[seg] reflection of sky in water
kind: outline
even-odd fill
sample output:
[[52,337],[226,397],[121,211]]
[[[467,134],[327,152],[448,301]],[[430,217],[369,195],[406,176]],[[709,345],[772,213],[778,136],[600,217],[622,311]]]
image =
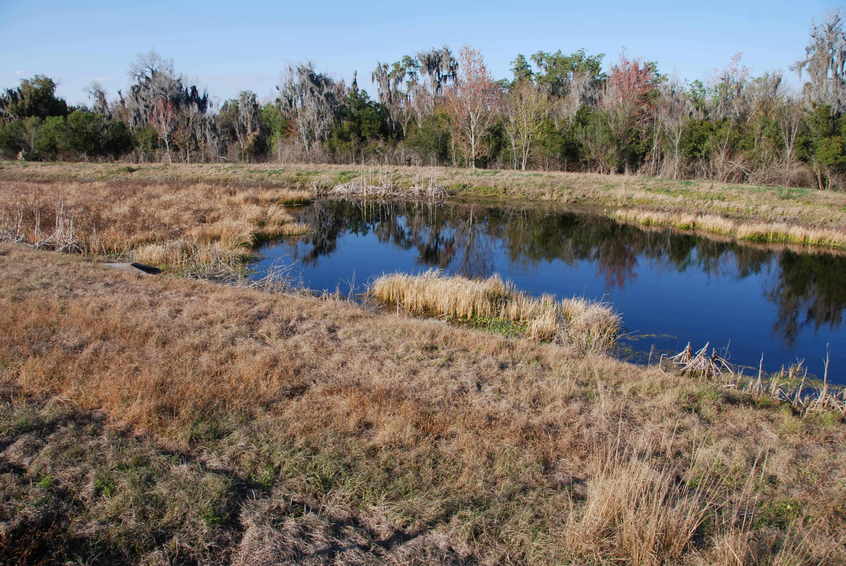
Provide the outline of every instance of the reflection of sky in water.
[[479,277],[497,273],[530,294],[552,293],[560,297],[577,295],[610,302],[622,314],[626,332],[632,336],[623,343],[642,355],[654,346],[657,352],[678,352],[689,340],[697,347],[708,341],[719,348],[728,348],[732,361],[756,367],[763,352],[765,365],[772,370],[804,358],[813,373],[821,373],[827,342],[831,349],[831,375],[834,381],[846,384],[846,328],[841,324],[846,301],[846,258],[823,254],[781,253],[665,232],[646,231],[616,224],[602,217],[531,211],[509,211],[468,206],[366,205],[343,203],[320,203],[300,210],[299,215],[316,229],[304,238],[265,247],[255,267],[258,276],[273,263],[294,264],[294,277],[311,289],[348,292],[351,283],[361,292],[374,277],[392,272],[416,273],[439,267],[447,272]]

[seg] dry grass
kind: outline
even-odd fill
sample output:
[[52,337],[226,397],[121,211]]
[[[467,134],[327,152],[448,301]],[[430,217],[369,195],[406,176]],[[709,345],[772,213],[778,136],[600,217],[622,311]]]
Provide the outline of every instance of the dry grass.
[[[369,312],[353,304],[104,269],[79,257],[0,243],[0,384],[14,393],[0,408],[0,546],[15,561],[159,564],[181,562],[339,564],[774,564],[841,564],[846,562],[846,430],[841,419],[823,411],[797,417],[789,407],[653,368],[636,367],[602,356],[576,356],[571,348],[496,335],[425,320]],[[50,400],[44,408],[26,409],[32,398]],[[108,426],[85,424],[96,411]],[[58,406],[67,416],[51,417]]]
[[445,276],[435,270],[420,275],[394,274],[384,275],[375,280],[370,290],[371,295],[381,302],[397,306],[412,314],[443,317],[460,321],[473,321],[479,319],[505,320],[525,327],[525,335],[538,341],[551,341],[576,347],[579,352],[606,353],[615,345],[620,328],[620,318],[609,305],[591,302],[581,298],[557,300],[550,296],[534,298],[518,291],[512,283],[503,281],[498,275],[482,280],[473,280],[458,276]]
[[692,214],[708,215],[746,224],[779,224],[840,233],[846,232],[846,193],[827,192],[798,188],[725,184],[706,181],[673,180],[634,175],[607,175],[578,173],[421,167],[362,167],[298,164],[196,164],[192,165],[41,163],[0,162],[0,181],[75,181],[88,183],[106,181],[112,184],[141,183],[181,185],[203,183],[232,187],[295,188],[320,193],[342,183],[386,184],[399,189],[426,186],[443,186],[453,198],[536,201],[552,204],[599,207],[612,210],[638,208],[670,213],[675,216]]
[[637,209],[621,209],[613,212],[611,216],[618,221],[647,226],[670,227],[682,230],[688,230],[733,237],[738,239],[764,243],[782,243],[818,247],[839,248],[846,249],[846,231],[820,228],[810,228],[782,223],[753,223],[733,221],[724,217],[712,215],[703,215],[683,214]]
[[294,222],[285,205],[302,202],[308,193],[281,189],[233,188],[200,183],[187,185],[142,183],[120,184],[101,182],[18,182],[0,181],[0,238],[29,243],[37,247],[90,254],[128,256],[135,260],[171,269],[210,270],[239,267],[254,246],[263,240],[280,236],[305,233],[309,227]]
[[586,503],[579,513],[573,513],[566,527],[565,535],[567,542],[582,556],[600,563],[605,556],[616,556],[627,563],[648,566],[679,562],[693,544],[693,539],[711,510],[714,486],[698,486],[693,488],[675,478],[677,471],[670,465],[655,466],[637,452],[644,452],[648,447],[634,444],[619,452],[612,452],[597,458],[593,478],[588,486]]

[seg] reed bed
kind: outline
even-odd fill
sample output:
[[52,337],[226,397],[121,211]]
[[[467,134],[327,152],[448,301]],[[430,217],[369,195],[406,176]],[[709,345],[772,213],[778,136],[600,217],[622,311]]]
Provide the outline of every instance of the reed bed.
[[406,199],[436,201],[443,201],[449,196],[444,187],[432,184],[428,185],[413,185],[409,187],[402,187],[388,183],[374,185],[358,182],[350,182],[336,185],[327,191],[319,193],[323,196],[334,198],[388,199]]
[[100,182],[3,182],[0,194],[0,239],[30,244],[35,247],[65,252],[128,257],[168,269],[184,269],[190,265],[192,271],[216,271],[224,267],[238,268],[253,247],[264,240],[307,232],[309,227],[294,220],[287,207],[302,203],[310,194],[303,191],[249,187],[224,187],[202,183],[183,185],[140,183],[116,185]]
[[384,275],[375,280],[370,289],[370,294],[381,302],[396,306],[412,314],[424,316],[436,316],[458,321],[491,320],[503,320],[518,324],[524,329],[524,334],[533,340],[554,342],[573,346],[582,353],[607,353],[615,344],[620,328],[620,317],[609,305],[576,298],[556,300],[548,294],[536,299],[517,290],[513,283],[504,281],[497,275],[481,280],[474,280],[459,276],[446,276],[438,271],[429,271],[419,275],[397,274]]
[[737,239],[765,243],[782,243],[813,247],[846,248],[846,232],[838,230],[822,228],[812,228],[782,223],[761,223],[737,222],[721,216],[704,214],[702,215],[684,214],[638,209],[619,209],[610,214],[615,220],[647,226],[668,227],[688,231],[696,231],[733,237]]

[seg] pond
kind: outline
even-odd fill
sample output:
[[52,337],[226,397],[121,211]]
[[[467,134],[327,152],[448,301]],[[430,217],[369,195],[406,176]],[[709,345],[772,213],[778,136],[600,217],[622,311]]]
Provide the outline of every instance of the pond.
[[615,222],[605,217],[583,213],[459,204],[393,203],[322,201],[296,210],[297,219],[314,227],[310,234],[263,246],[252,276],[260,277],[273,265],[289,266],[294,281],[310,289],[349,294],[360,293],[380,274],[396,272],[417,273],[432,269],[472,277],[486,277],[496,273],[531,295],[549,293],[559,297],[580,296],[608,302],[622,315],[625,331],[618,355],[639,363],[682,350],[689,341],[695,348],[709,342],[736,364],[750,368],[745,373],[755,373],[762,355],[765,369],[773,371],[803,359],[811,374],[822,376],[826,354],[830,350],[830,380],[846,384],[846,326],[842,323],[846,302],[846,257],[827,253],[804,253],[715,240],[666,230],[646,230]]

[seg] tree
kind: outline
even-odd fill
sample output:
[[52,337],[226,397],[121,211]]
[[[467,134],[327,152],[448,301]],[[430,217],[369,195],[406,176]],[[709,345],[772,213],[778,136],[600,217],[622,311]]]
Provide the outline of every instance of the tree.
[[822,24],[812,26],[810,42],[805,51],[805,57],[794,65],[800,76],[806,71],[809,79],[805,86],[805,98],[812,104],[829,106],[836,115],[846,111],[846,32],[843,26],[843,20],[840,12],[833,12]]
[[809,150],[807,158],[816,177],[817,185],[820,190],[831,189],[833,182],[833,176],[846,171],[846,115],[838,117],[832,108],[827,105],[815,105],[806,117],[806,123],[810,136]]
[[514,79],[514,83],[519,83],[525,81],[529,81],[533,79],[534,75],[531,65],[524,55],[518,54],[514,61],[512,61],[511,68]]
[[437,165],[447,162],[450,157],[450,118],[443,110],[436,110],[433,114],[424,117],[419,124],[415,123],[411,124],[406,139],[406,144],[415,152],[422,163]]
[[[530,57],[532,61],[538,69],[534,74],[537,83],[548,91],[551,96],[563,98],[571,92],[575,82],[589,83],[585,86],[597,87],[605,79],[601,70],[603,54],[589,55],[581,49],[569,55],[563,54],[560,50],[553,53],[538,51]],[[525,58],[519,54],[517,60],[525,63]]]
[[513,85],[505,100],[503,107],[505,120],[505,131],[510,141],[514,160],[514,167],[517,167],[518,159],[521,170],[525,170],[534,144],[541,132],[550,107],[549,96],[538,88],[529,79],[525,78]]
[[476,159],[481,156],[484,150],[484,136],[487,130],[492,124],[497,113],[500,99],[500,88],[492,79],[481,54],[476,50],[465,45],[460,54],[459,71],[454,85],[447,89],[446,100],[446,108],[452,123],[452,133],[454,142],[461,145],[467,163],[471,168],[476,168]]
[[[674,81],[660,85],[660,95],[656,102],[655,131],[653,150],[654,154],[658,153],[659,144],[665,147],[661,169],[662,173],[674,179],[681,177],[683,159],[681,149],[682,138],[685,130],[685,125],[694,111],[691,101],[686,95],[684,87],[679,83]],[[656,169],[659,156],[655,155]]]
[[187,86],[183,78],[176,74],[171,61],[163,59],[155,51],[139,56],[130,69],[130,77],[133,82],[126,97],[119,92],[119,101],[115,114],[133,130],[150,126],[158,133],[160,141],[164,144],[168,160],[172,161],[171,146],[175,136],[186,150],[186,159],[190,159],[190,146],[201,141],[208,141],[203,134],[207,131],[207,113],[210,107],[209,96],[194,85]]
[[611,137],[616,146],[616,163],[613,169],[618,170],[623,166],[627,172],[631,168],[636,168],[646,151],[643,145],[646,141],[645,130],[652,118],[654,102],[657,96],[657,88],[662,79],[658,73],[654,63],[628,59],[625,55],[621,55],[619,62],[613,66],[604,88],[599,105],[607,122]]
[[176,126],[176,108],[172,101],[162,95],[153,101],[152,105],[152,109],[148,117],[149,124],[155,130],[165,147],[168,162],[172,164],[172,158],[170,148],[170,140]]
[[783,149],[782,156],[782,161],[784,173],[783,183],[788,184],[790,180],[790,169],[796,159],[798,143],[803,123],[803,111],[801,105],[788,97],[783,97],[776,114],[776,119],[780,128]]
[[328,145],[334,156],[343,156],[352,161],[363,160],[369,144],[387,138],[389,134],[389,120],[383,106],[370,100],[366,92],[358,88],[357,81],[354,80],[341,108],[338,121],[329,138]]
[[113,116],[107,99],[106,93],[102,86],[97,82],[95,80],[88,88],[88,92],[89,96],[92,101],[92,111],[105,117],[110,119]]
[[390,121],[391,132],[397,137],[405,137],[410,121],[415,117],[414,108],[411,102],[417,91],[420,67],[420,63],[414,58],[405,55],[401,60],[396,62],[389,66],[383,63],[378,63],[372,74],[372,80],[376,84],[380,103],[387,110]]
[[290,132],[290,123],[283,115],[278,105],[270,103],[262,106],[260,113],[260,117],[263,129],[269,132],[271,149],[277,151],[277,160],[282,162],[282,150],[284,141],[288,136]]
[[255,158],[264,148],[264,141],[262,127],[261,111],[255,93],[251,91],[242,91],[238,98],[226,101],[218,114],[218,121],[219,129],[228,139],[237,143],[239,159],[249,161]]
[[18,88],[5,90],[0,96],[0,118],[8,120],[21,119],[30,117],[45,118],[49,116],[64,116],[68,114],[69,110],[65,101],[55,96],[56,84],[52,79],[44,75],[36,75],[29,79],[22,79]]
[[[428,79],[429,89],[432,95],[436,98],[440,96],[446,87],[457,79],[460,62],[454,58],[451,51],[447,46],[440,48],[434,48],[428,51],[418,53],[417,57],[420,73]],[[464,52],[462,50],[462,61],[463,63]]]
[[82,155],[83,159],[101,154],[101,142],[105,122],[99,115],[83,110],[76,110],[67,117],[63,145],[68,149]]
[[298,137],[307,155],[313,154],[316,146],[327,139],[337,119],[339,111],[347,89],[343,82],[337,82],[325,75],[316,71],[311,63],[290,66],[281,86],[277,87],[279,94],[277,101],[284,116],[292,121],[295,125]]

